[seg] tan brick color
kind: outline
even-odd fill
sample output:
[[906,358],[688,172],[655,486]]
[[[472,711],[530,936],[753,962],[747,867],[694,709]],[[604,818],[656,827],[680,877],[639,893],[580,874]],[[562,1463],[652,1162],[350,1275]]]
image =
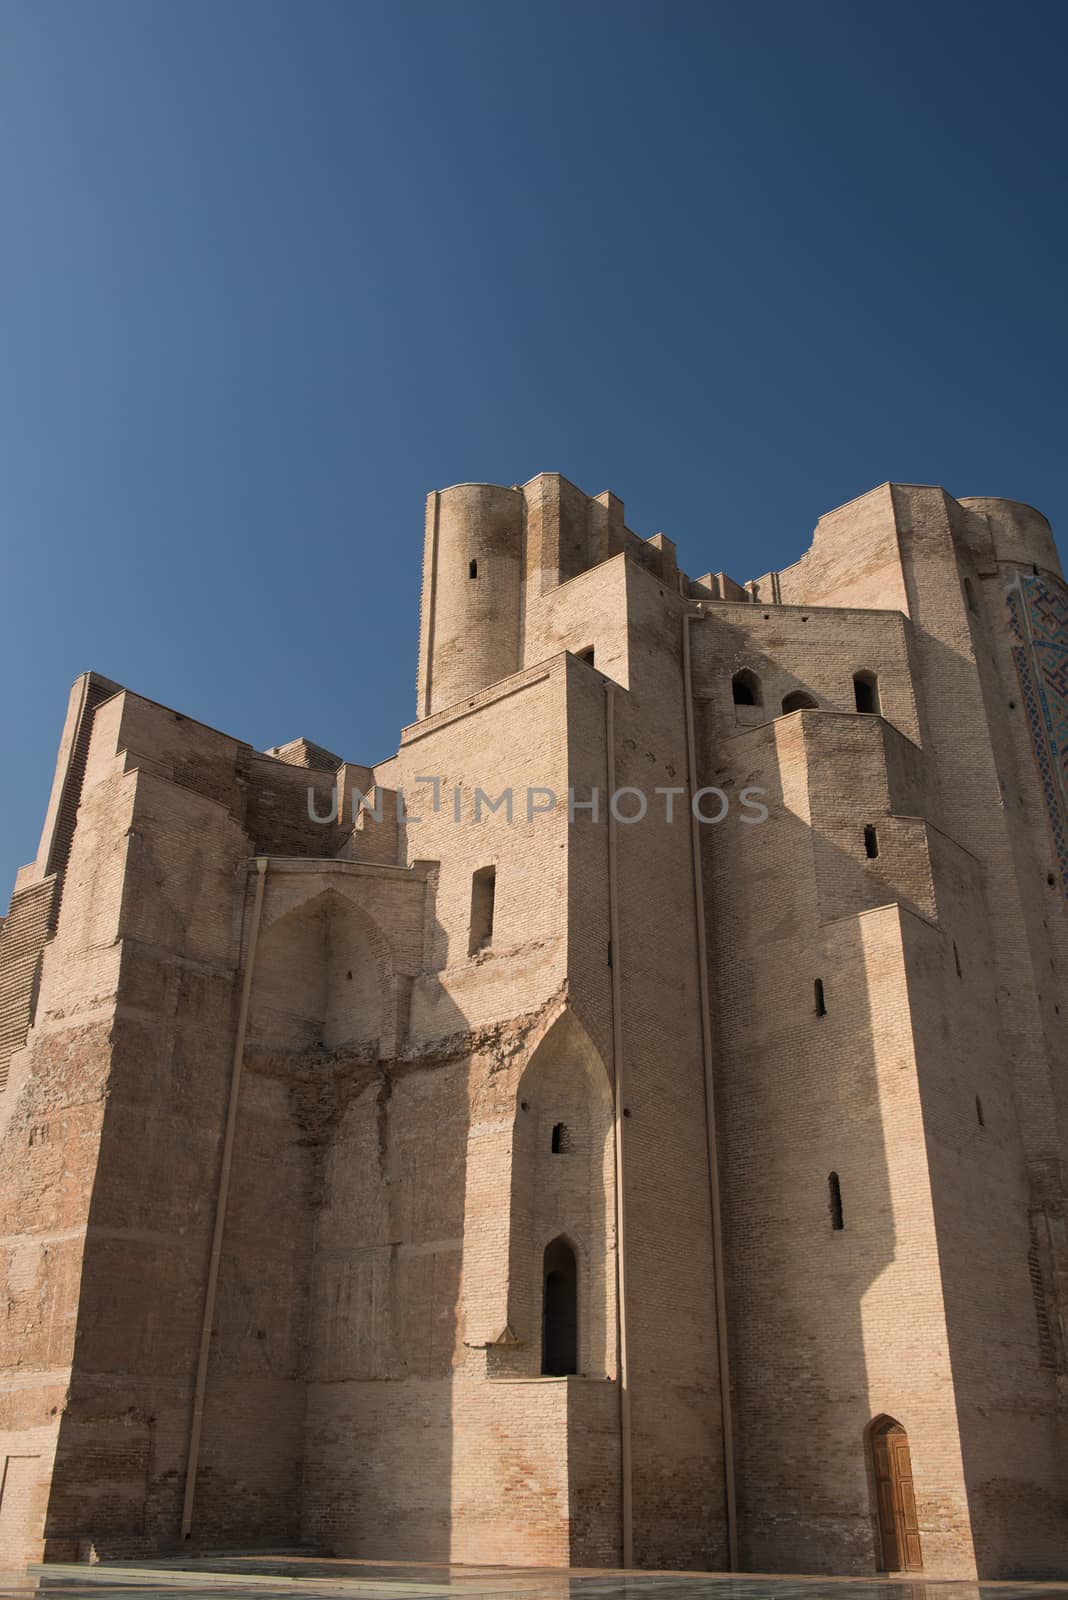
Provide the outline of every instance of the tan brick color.
[[[524,486],[460,485],[428,497],[416,722],[374,770],[298,738],[263,753],[90,674],[75,684],[38,858],[20,873],[0,939],[0,1565],[177,1549],[285,1544],[377,1557],[868,1573],[885,1564],[872,1434],[891,1419],[906,1430],[922,1568],[931,1576],[1063,1575],[1068,1568],[1063,1423],[1068,1372],[1065,1123],[1066,888],[1014,651],[1007,596],[1035,577],[1068,604],[1048,525],[1029,507],[889,484],[823,518],[800,562],[743,585],[721,572],[687,579],[667,538],[633,535],[618,501],[545,473]],[[556,1240],[574,1254],[576,1372],[542,1375],[545,1249]],[[493,872],[492,937],[471,940],[473,875]],[[727,815],[691,830],[692,789],[718,790]],[[873,708],[857,712],[855,673],[877,682]],[[731,679],[745,669],[755,703],[735,703]],[[743,803],[762,790],[765,822]],[[612,819],[606,790],[628,790]]]

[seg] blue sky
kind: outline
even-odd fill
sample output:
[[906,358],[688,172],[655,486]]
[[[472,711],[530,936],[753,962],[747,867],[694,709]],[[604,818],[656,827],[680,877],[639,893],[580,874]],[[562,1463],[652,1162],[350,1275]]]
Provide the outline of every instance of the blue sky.
[[545,469],[622,496],[635,531],[669,533],[690,573],[724,567],[741,580],[797,558],[822,512],[889,478],[1030,500],[1066,529],[1065,4],[612,1],[394,0],[392,4],[299,0],[21,0],[0,5],[0,648],[3,679],[0,792],[0,898],[35,848],[70,681],[88,667],[263,748],[303,733],[358,761],[384,758],[413,714],[423,496],[460,480],[522,481]]

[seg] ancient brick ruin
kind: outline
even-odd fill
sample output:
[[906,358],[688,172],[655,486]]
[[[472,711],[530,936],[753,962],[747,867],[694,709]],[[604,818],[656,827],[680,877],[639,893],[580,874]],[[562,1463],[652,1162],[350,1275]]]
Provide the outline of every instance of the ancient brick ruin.
[[811,548],[793,567],[747,583],[680,572],[670,539],[632,534],[619,501],[545,473],[521,488],[463,484],[428,498],[417,714],[392,758],[371,769],[301,740],[265,753],[88,673],[74,685],[38,858],[20,872],[0,940],[0,1565],[285,1544],[377,1557],[858,1573],[900,1569],[955,1576],[1064,1573],[1068,1549],[1064,1472],[1068,954],[1068,600],[1048,524],[1026,505],[887,484],[819,520]]

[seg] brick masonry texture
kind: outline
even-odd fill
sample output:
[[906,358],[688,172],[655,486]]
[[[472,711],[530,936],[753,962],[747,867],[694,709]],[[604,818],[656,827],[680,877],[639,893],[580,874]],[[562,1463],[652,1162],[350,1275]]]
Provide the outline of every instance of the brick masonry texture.
[[[0,1563],[149,1555],[182,1548],[306,1546],[370,1558],[860,1573],[902,1566],[957,1578],[1064,1575],[1068,1569],[1064,1423],[1068,1392],[1065,975],[1068,970],[1068,597],[1047,523],[1028,506],[888,483],[822,519],[795,566],[749,582],[681,573],[670,539],[630,532],[619,500],[545,473],[523,486],[459,485],[428,497],[417,702],[396,754],[373,769],[298,737],[263,753],[89,672],[73,686],[38,857],[20,872],[0,934]],[[908,1472],[883,1480],[875,1438],[906,1436]],[[574,1359],[543,1359],[568,1324],[560,1294],[574,1310]],[[703,787],[705,812],[724,819],[691,829],[688,802]],[[745,790],[762,790],[766,821],[745,813]]]

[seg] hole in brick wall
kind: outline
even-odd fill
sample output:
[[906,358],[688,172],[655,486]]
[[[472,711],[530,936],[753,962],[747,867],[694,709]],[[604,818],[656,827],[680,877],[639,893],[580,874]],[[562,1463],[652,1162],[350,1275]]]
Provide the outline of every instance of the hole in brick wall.
[[478,575],[478,563],[476,558],[469,561],[469,579],[476,579]]
[[844,1221],[841,1188],[839,1177],[836,1172],[831,1172],[828,1177],[829,1206],[832,1230],[839,1231],[844,1229]]
[[761,706],[763,702],[760,682],[757,676],[748,669],[742,669],[732,677],[732,695],[735,705]]
[[786,715],[804,709],[817,709],[817,701],[805,691],[795,690],[787,694],[782,701],[782,713]]
[[492,941],[495,905],[495,866],[487,866],[476,871],[472,877],[471,910],[469,936],[469,956],[489,947]]
[[522,1112],[527,1112],[529,1109],[529,1104],[526,1100],[520,1102],[520,1108]]
[[622,1114],[624,1118],[628,1118],[632,1115],[629,1107],[624,1107]]
[[1039,570],[1036,564],[1032,564],[1032,574],[1037,577],[1039,574]]
[[551,1144],[551,1150],[553,1154],[566,1153],[570,1150],[570,1135],[567,1125],[562,1123],[556,1123],[552,1129]]
[[542,1375],[560,1376],[577,1374],[578,1367],[577,1263],[574,1250],[564,1238],[559,1237],[546,1246],[543,1262]]
[[595,665],[595,647],[590,647],[578,653],[578,659],[592,667]]
[[986,1127],[982,1102],[978,1093],[975,1097],[975,1107],[978,1124],[980,1128]]
[[856,712],[874,714],[880,713],[880,701],[877,675],[867,670],[855,672],[853,679]]
[[346,979],[351,981],[353,977],[353,974],[351,970],[346,971]]
[[1056,880],[1054,873],[1050,872],[1047,875],[1047,884],[1050,886],[1055,886]]
[[815,1014],[820,1017],[825,1016],[827,1012],[825,997],[823,980],[818,978],[814,980],[814,1000]]
[[879,850],[877,828],[872,824],[866,824],[863,831],[866,857],[873,860],[879,856]]

